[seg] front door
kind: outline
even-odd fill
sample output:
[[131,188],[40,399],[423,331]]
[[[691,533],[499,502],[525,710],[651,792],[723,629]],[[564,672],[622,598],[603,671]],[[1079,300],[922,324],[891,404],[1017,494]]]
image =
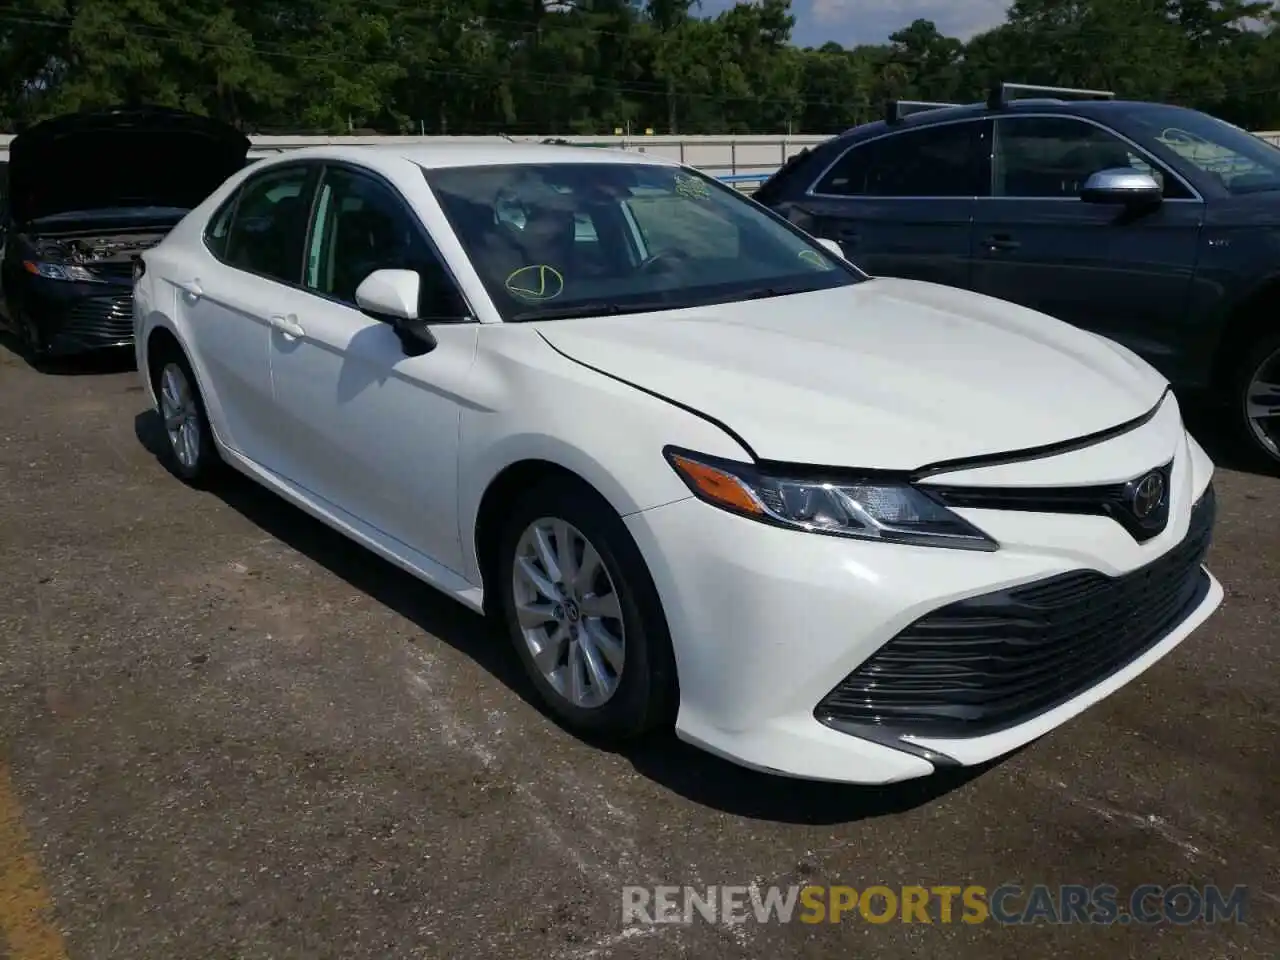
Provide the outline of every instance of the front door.
[[[973,285],[977,291],[1018,303],[1124,343],[1168,374],[1173,367],[1196,263],[1204,205],[1183,182],[1129,142],[1096,125],[1077,118],[1040,116],[1000,118],[995,123],[991,197],[977,201],[974,226],[975,250]],[[1165,187],[1164,202],[1153,210],[1138,213],[1120,205],[1087,203],[1079,199],[1083,184],[1094,171],[1126,166],[1154,175]]]
[[[303,289],[295,291],[272,331],[270,352],[275,401],[284,423],[280,441],[281,473],[291,481],[378,531],[456,571],[462,566],[457,519],[457,452],[461,394],[474,357],[478,323],[465,322],[466,308],[416,216],[391,185],[350,167],[326,166],[319,189],[305,256]],[[430,326],[439,346],[422,356],[408,357],[392,325],[366,316],[355,305],[355,289],[371,272],[381,268],[415,269],[424,280],[420,316],[441,318]]]

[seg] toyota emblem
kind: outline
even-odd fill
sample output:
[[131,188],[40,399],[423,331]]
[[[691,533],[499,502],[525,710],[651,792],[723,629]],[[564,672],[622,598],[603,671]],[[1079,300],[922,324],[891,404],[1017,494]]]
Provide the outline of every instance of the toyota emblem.
[[1163,476],[1159,473],[1153,472],[1142,478],[1133,489],[1130,506],[1133,514],[1138,520],[1147,520],[1159,507],[1165,498],[1165,484]]

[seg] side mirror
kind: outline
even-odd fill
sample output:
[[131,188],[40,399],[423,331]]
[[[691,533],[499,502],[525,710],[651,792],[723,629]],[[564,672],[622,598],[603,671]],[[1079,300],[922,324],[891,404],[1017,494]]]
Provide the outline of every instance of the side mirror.
[[836,256],[842,259],[846,259],[843,251],[838,241],[828,238],[816,238],[818,243]]
[[1128,206],[1152,206],[1160,204],[1163,198],[1162,187],[1152,176],[1127,167],[1101,170],[1090,175],[1081,191],[1080,198],[1083,202],[1098,204],[1112,204]]
[[383,269],[373,272],[360,283],[355,293],[356,303],[359,309],[374,319],[392,324],[408,356],[420,356],[437,347],[438,342],[425,323],[419,318],[418,307],[421,290],[421,277],[415,270]]

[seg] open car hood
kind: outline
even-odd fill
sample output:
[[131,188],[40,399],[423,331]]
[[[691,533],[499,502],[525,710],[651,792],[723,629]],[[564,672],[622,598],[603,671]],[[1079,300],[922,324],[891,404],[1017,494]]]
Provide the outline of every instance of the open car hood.
[[55,214],[136,207],[193,208],[231,175],[243,168],[251,141],[231,126],[209,118],[167,108],[147,107],[69,114],[44,121],[17,134],[9,148],[9,201],[12,218],[19,225]]

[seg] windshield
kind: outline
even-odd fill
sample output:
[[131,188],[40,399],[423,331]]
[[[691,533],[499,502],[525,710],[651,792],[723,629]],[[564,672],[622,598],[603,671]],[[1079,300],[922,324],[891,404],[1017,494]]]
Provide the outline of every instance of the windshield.
[[424,170],[425,177],[503,318],[510,321],[555,319],[573,316],[662,310],[827,289],[867,279],[854,268],[730,188],[684,168],[620,162],[587,162],[488,166]]
[[1215,179],[1233,195],[1280,189],[1280,149],[1233,125],[1199,112],[1171,107],[1148,107],[1132,113],[1132,121],[1163,147],[1202,172]]

